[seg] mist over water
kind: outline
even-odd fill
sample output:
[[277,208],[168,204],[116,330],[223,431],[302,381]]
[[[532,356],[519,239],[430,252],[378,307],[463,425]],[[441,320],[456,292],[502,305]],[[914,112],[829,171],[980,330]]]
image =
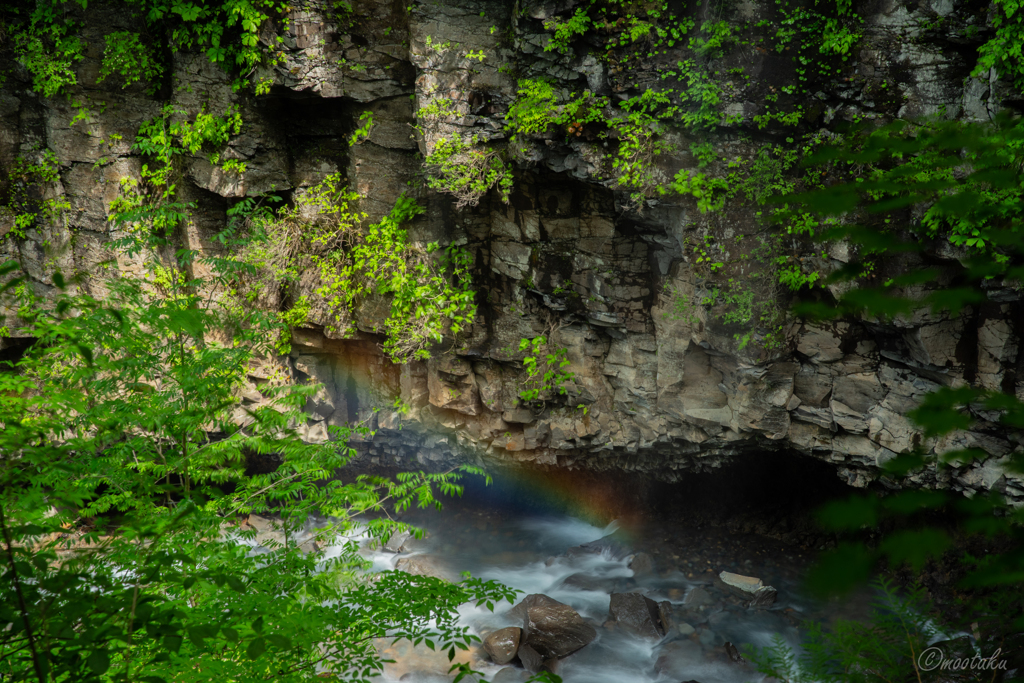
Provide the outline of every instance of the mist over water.
[[[572,607],[598,630],[597,640],[559,662],[558,674],[568,683],[664,683],[696,680],[702,683],[754,683],[764,678],[748,663],[732,663],[725,654],[724,644],[767,646],[776,635],[796,646],[799,642],[798,619],[807,602],[793,591],[797,581],[785,578],[774,566],[770,578],[781,584],[778,602],[769,610],[748,610],[726,600],[708,609],[703,622],[672,631],[658,642],[644,639],[618,628],[608,626],[610,593],[640,591],[656,602],[667,600],[681,610],[687,593],[698,587],[711,588],[706,573],[689,576],[677,567],[681,562],[656,560],[654,571],[637,577],[629,566],[635,552],[643,551],[650,541],[616,521],[600,526],[545,505],[528,506],[525,514],[513,513],[514,506],[503,505],[499,494],[497,502],[474,500],[467,504],[454,504],[439,512],[417,512],[404,518],[427,531],[427,538],[410,543],[411,552],[397,555],[380,550],[363,550],[375,571],[391,569],[399,558],[425,554],[454,572],[470,571],[476,577],[497,580],[526,594],[541,593]],[[387,666],[383,680],[434,683],[446,680],[447,657],[399,648],[397,664]],[[462,622],[481,638],[494,629],[517,624],[505,614],[512,604],[502,603],[493,611],[466,605],[461,610]],[[614,534],[625,554],[609,552],[567,555],[566,550]],[[490,662],[481,648],[471,661],[474,668],[491,678],[503,668]],[[686,557],[692,566],[700,559],[700,549],[666,546],[661,557]],[[759,550],[751,538],[750,556],[755,558]],[[755,576],[758,568],[748,565]]]

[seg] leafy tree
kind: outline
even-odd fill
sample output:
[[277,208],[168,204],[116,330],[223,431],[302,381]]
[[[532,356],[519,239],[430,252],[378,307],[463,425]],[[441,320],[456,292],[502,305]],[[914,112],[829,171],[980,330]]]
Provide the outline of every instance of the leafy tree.
[[[10,680],[67,681],[311,680],[323,672],[352,681],[368,681],[382,666],[375,639],[404,637],[444,649],[466,648],[476,638],[456,623],[458,606],[468,601],[490,605],[516,593],[497,584],[470,579],[457,584],[395,572],[365,578],[357,552],[355,513],[436,503],[435,492],[458,494],[457,474],[405,474],[395,481],[364,477],[345,485],[332,477],[354,454],[345,441],[359,426],[338,430],[335,441],[320,445],[303,444],[296,429],[305,421],[300,409],[313,386],[262,387],[267,405],[243,406],[235,394],[253,359],[269,350],[271,317],[255,312],[224,311],[203,298],[210,285],[169,270],[155,285],[115,280],[108,301],[77,293],[57,274],[54,304],[44,308],[21,278],[8,278],[2,292],[18,298],[25,334],[36,339],[25,357],[0,374],[0,596],[0,672]],[[279,517],[284,540],[258,553],[253,550],[254,534],[232,526],[232,520],[250,512]],[[313,532],[318,542],[340,549],[336,557],[304,552],[305,525],[312,514],[326,515],[331,522]],[[280,465],[270,473],[252,474],[246,464],[252,456],[277,459]],[[368,532],[380,539],[396,525],[373,521]],[[5,265],[3,275],[12,276],[17,266]]]
[[[859,317],[881,323],[925,308],[956,315],[965,307],[987,301],[991,292],[1019,290],[1024,273],[1024,235],[1020,230],[1024,206],[1024,122],[1003,116],[990,124],[929,121],[850,131],[840,142],[820,151],[809,162],[831,180],[808,192],[777,198],[782,222],[813,213],[820,229],[802,231],[816,242],[848,241],[858,256],[824,279],[825,284],[844,284],[834,299],[821,292],[796,305],[797,312],[812,318]],[[957,588],[967,595],[963,611],[980,652],[987,656],[1000,648],[1007,657],[1020,656],[1024,586],[1024,508],[1010,505],[997,493],[966,498],[953,492],[920,490],[907,479],[927,467],[952,468],[987,459],[990,454],[977,449],[959,449],[936,454],[928,449],[936,438],[969,429],[996,429],[1016,435],[1024,425],[1024,401],[1010,390],[967,385],[943,387],[927,395],[909,417],[922,429],[923,443],[914,451],[900,454],[882,467],[884,478],[906,487],[900,493],[884,496],[867,494],[831,504],[820,512],[825,527],[848,534],[848,540],[822,559],[809,581],[820,592],[843,591],[867,579],[879,564],[919,571],[959,542],[981,539],[991,552],[979,557],[963,555],[964,575]],[[895,630],[878,620],[863,632],[848,624],[832,635],[813,634],[802,676],[795,675],[793,654],[778,649],[760,658],[765,671],[787,680],[905,680],[920,675],[912,650],[918,636],[890,638]],[[949,240],[957,257],[940,268],[928,266],[925,251]],[[896,531],[869,545],[855,534],[859,529],[876,528],[885,520],[897,520]],[[922,266],[907,270],[887,267],[888,258],[921,253]],[[1008,473],[1024,473],[1024,454],[1017,449],[1000,464]],[[941,510],[955,518],[957,539],[928,513]],[[878,660],[878,667],[856,653],[862,644]],[[884,632],[888,640],[870,645],[864,640]]]

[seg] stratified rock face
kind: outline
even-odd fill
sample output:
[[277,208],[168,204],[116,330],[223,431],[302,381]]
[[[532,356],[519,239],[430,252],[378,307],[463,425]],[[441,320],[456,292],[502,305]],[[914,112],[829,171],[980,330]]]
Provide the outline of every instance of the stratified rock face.
[[[584,647],[595,639],[597,635],[596,629],[582,618],[573,608],[541,594],[532,594],[527,596],[509,612],[510,619],[521,621],[523,633],[522,642],[538,654],[542,660],[564,657]],[[526,663],[520,646],[520,658]]]
[[[202,155],[185,155],[178,199],[196,206],[178,244],[210,256],[220,248],[212,239],[239,198],[304,190],[337,171],[362,198],[359,207],[377,221],[411,185],[428,212],[408,226],[411,242],[459,244],[471,254],[479,314],[464,336],[437,345],[430,360],[395,366],[380,351],[386,302],[370,296],[353,316],[354,332],[345,334],[315,290],[314,274],[303,271],[299,285],[314,305],[308,326],[296,330],[292,353],[257,367],[241,396],[250,404],[263,400],[257,386],[287,376],[324,385],[308,402],[307,440],[328,441],[329,427],[364,421],[375,433],[354,443],[368,458],[438,467],[455,458],[512,465],[641,470],[671,479],[767,449],[787,449],[828,461],[850,485],[863,486],[882,477],[879,467],[903,451],[979,448],[991,457],[885,484],[999,492],[1024,503],[1024,480],[1003,470],[1006,455],[1022,446],[984,414],[977,429],[927,441],[906,417],[926,394],[942,386],[970,384],[1024,395],[1021,292],[992,286],[988,300],[951,315],[922,311],[891,322],[802,323],[784,315],[788,302],[758,250],[764,227],[754,200],[712,217],[699,210],[693,197],[669,194],[646,201],[638,213],[606,168],[607,141],[582,128],[578,135],[553,127],[514,160],[514,184],[507,205],[493,192],[475,206],[455,212],[451,198],[422,189],[422,156],[453,131],[501,145],[507,141],[505,122],[521,76],[547,79],[556,90],[625,99],[653,87],[673,87],[659,76],[689,55],[686,41],[628,71],[602,59],[604,48],[588,38],[564,53],[549,48],[552,22],[566,21],[578,3],[445,0],[420,4],[357,0],[348,21],[341,23],[327,0],[292,2],[286,26],[268,27],[261,39],[280,46],[281,61],[255,75],[273,83],[269,95],[235,92],[231,76],[199,54],[175,53],[168,66],[168,92],[150,96],[141,85],[95,84],[103,36],[126,22],[116,4],[91,3],[80,17],[88,50],[70,97],[39,98],[25,70],[0,54],[0,164],[47,149],[56,155],[60,177],[44,191],[71,204],[61,221],[45,222],[16,239],[12,217],[0,211],[0,262],[17,258],[37,293],[50,294],[53,270],[82,275],[82,289],[102,296],[111,276],[142,276],[146,257],[108,250],[125,231],[108,218],[123,178],[139,179],[143,160],[131,149],[138,127],[169,105],[186,117],[238,107],[245,124],[220,155],[247,165],[242,173],[226,173]],[[841,121],[941,114],[969,120],[985,119],[1013,94],[995,78],[971,78],[977,18],[950,3],[885,1],[860,8],[862,38],[837,75],[808,97],[804,113],[791,129],[754,120],[793,80],[782,55],[747,41],[708,78],[720,88],[722,124],[710,133],[671,129],[663,138],[673,147],[656,158],[657,175],[665,180],[681,170],[726,175],[725,161],[704,169],[690,147],[707,141],[720,160],[751,162],[769,142],[827,132]],[[527,383],[519,341],[545,335],[544,355],[564,348],[572,380],[528,403],[519,395]],[[739,281],[766,284],[756,295],[782,313],[773,344],[756,321],[737,322],[717,293]],[[814,249],[795,241],[786,245],[788,263],[827,273],[855,257],[855,246],[841,242]],[[963,253],[938,242],[927,255],[902,257],[878,267],[883,278],[939,262],[954,276]],[[778,19],[775,1],[740,2],[725,19],[738,30]],[[440,100],[455,104],[459,117],[417,119],[414,112]],[[366,112],[375,122],[365,143],[347,142]],[[722,267],[709,268],[694,245],[713,244]],[[285,306],[279,291],[260,292],[268,306]],[[0,309],[0,327],[17,328],[12,311]],[[80,121],[78,102],[104,102]],[[15,343],[0,335],[0,349]]]

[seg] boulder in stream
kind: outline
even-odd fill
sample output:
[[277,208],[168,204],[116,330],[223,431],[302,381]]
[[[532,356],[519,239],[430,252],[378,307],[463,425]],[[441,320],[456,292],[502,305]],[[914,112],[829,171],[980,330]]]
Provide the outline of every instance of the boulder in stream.
[[659,605],[640,593],[613,593],[610,599],[609,617],[622,627],[631,632],[642,637],[658,640],[666,633],[662,625],[659,610]]
[[413,534],[407,531],[394,531],[383,546],[384,550],[394,553],[399,553],[407,550],[406,546],[407,542],[414,538]]
[[396,562],[395,567],[398,571],[402,571],[413,575],[434,577],[447,581],[453,581],[454,578],[452,573],[443,563],[439,558],[429,555],[415,555],[401,558]]
[[[597,635],[596,629],[582,617],[571,607],[542,594],[532,594],[527,596],[509,612],[510,617],[523,625],[522,643],[530,646],[542,659],[537,662],[538,668],[543,659],[564,657],[582,648],[594,640]],[[524,662],[521,644],[519,656]]]
[[502,669],[491,679],[491,683],[525,683],[530,676],[529,672],[522,669],[511,667],[507,667]]
[[518,627],[507,627],[492,632],[484,638],[483,647],[494,662],[498,664],[506,664],[512,661],[515,657],[520,645],[522,630]]
[[643,576],[653,573],[654,569],[654,562],[652,557],[648,553],[640,552],[634,555],[628,564],[628,568],[632,570],[635,576]]
[[755,608],[767,608],[775,602],[778,593],[774,587],[764,585],[761,579],[724,571],[719,574],[715,582],[719,587],[738,597],[749,600],[748,607]]

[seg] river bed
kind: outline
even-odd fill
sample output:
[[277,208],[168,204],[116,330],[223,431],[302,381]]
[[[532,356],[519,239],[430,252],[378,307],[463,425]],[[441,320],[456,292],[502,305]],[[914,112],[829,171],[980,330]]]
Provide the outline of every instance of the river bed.
[[[853,601],[843,606],[817,604],[802,593],[800,581],[812,560],[813,549],[789,545],[754,534],[732,533],[724,528],[696,524],[686,518],[666,520],[642,514],[627,514],[606,524],[602,514],[570,513],[555,506],[514,504],[477,493],[464,500],[448,501],[442,511],[411,511],[402,519],[427,531],[424,539],[410,541],[402,554],[367,547],[363,552],[378,571],[392,569],[403,558],[426,562],[455,578],[466,570],[476,577],[497,580],[526,594],[542,594],[572,607],[598,631],[594,642],[557,662],[557,673],[567,683],[677,683],[688,680],[703,683],[756,683],[764,678],[751,663],[735,656],[747,648],[769,646],[776,637],[798,646],[803,620],[828,621],[837,616],[863,616],[862,601]],[[640,592],[655,602],[671,603],[671,625],[660,639],[638,637],[609,619],[611,593]],[[384,648],[396,662],[385,666],[384,682],[434,683],[449,680],[447,657],[404,643]],[[748,609],[745,602],[713,581],[722,570],[758,578],[778,591],[776,602],[768,609]],[[518,624],[505,613],[513,606],[503,602],[493,612],[468,606],[462,609],[462,621],[482,638],[495,629]],[[492,663],[479,646],[462,659],[492,680],[505,668]],[[615,539],[612,547],[599,552],[566,552],[603,538]],[[505,671],[497,680],[520,681],[524,674]]]

